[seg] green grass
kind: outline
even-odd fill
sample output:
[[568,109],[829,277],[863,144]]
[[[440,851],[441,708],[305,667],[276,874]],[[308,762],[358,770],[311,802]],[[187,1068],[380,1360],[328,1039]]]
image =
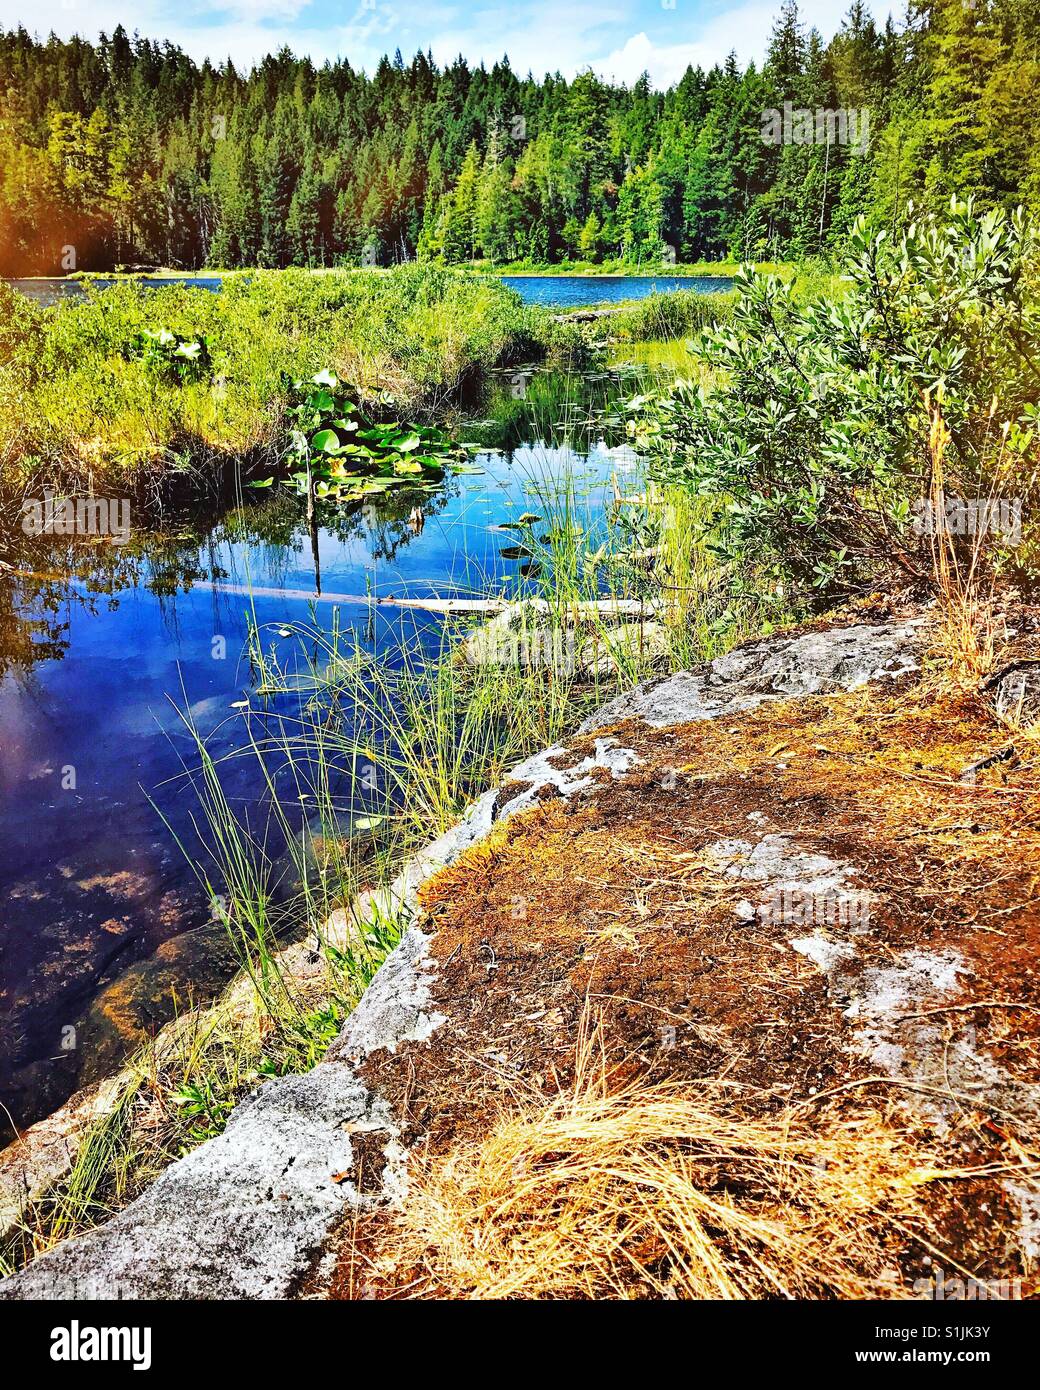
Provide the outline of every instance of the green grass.
[[[499,598],[514,604],[514,617],[492,660],[468,660],[465,644],[488,620],[467,615],[446,619],[434,651],[421,640],[420,628],[391,650],[374,656],[351,630],[325,629],[312,622],[291,626],[294,655],[257,629],[249,653],[261,696],[272,700],[305,693],[308,720],[299,728],[293,756],[312,766],[375,769],[374,794],[347,812],[379,818],[378,840],[388,835],[398,855],[451,827],[480,792],[503,781],[513,763],[559,739],[587,713],[652,675],[714,656],[757,628],[761,616],[750,607],[735,612],[723,597],[717,566],[690,513],[699,504],[677,492],[660,493],[627,474],[623,492],[629,495],[597,523],[594,503],[570,477],[554,475],[549,459],[531,466],[525,501],[534,520],[513,523],[517,543],[525,548],[536,576],[533,593],[516,585],[492,588],[470,569],[460,577],[459,591],[469,596]],[[615,602],[643,604],[645,642],[637,624],[621,640],[616,615],[594,609],[598,602],[609,610]]]
[[[371,396],[387,391],[409,411],[432,410],[470,378],[501,362],[585,352],[582,337],[489,277],[415,265],[384,272],[255,272],[234,276],[219,294],[174,284],[151,292],[128,280],[103,289],[88,284],[86,297],[42,309],[0,285],[0,477],[58,472],[126,480],[145,474],[189,473],[238,458],[270,465],[285,446],[285,377],[306,377],[327,366]],[[142,330],[158,328],[207,340],[213,367],[203,380],[179,383],[133,355],[132,345]]]
[[632,342],[665,341],[695,336],[700,329],[718,322],[726,322],[731,315],[736,299],[735,293],[727,292],[706,294],[693,291],[676,291],[652,294],[644,299],[630,303],[604,321],[604,330],[612,340]]

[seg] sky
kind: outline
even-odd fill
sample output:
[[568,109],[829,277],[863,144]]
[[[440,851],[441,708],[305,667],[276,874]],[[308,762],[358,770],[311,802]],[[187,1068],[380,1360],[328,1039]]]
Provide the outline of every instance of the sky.
[[[0,27],[11,29],[19,24],[43,37],[52,31],[64,38],[76,33],[92,39],[122,23],[129,32],[176,43],[198,60],[208,57],[217,63],[230,56],[240,70],[284,45],[319,62],[345,56],[354,67],[372,71],[381,55],[400,48],[407,61],[418,49],[430,49],[439,64],[461,53],[472,63],[492,64],[507,53],[517,74],[559,72],[568,77],[586,67],[629,84],[646,69],[657,87],[677,81],[689,63],[709,67],[735,49],[742,63],[761,60],[781,0],[510,0],[461,0],[204,0],[12,0],[0,0]],[[849,0],[801,0],[802,18],[829,39],[847,10]],[[890,10],[885,0],[876,0],[872,11],[882,20]]]

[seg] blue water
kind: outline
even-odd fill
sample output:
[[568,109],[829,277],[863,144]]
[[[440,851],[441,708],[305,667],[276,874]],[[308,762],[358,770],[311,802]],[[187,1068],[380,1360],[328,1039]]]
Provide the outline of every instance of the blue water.
[[645,298],[652,294],[684,290],[703,294],[723,291],[732,287],[733,279],[725,277],[638,276],[591,276],[503,276],[502,282],[518,291],[526,303],[563,308],[573,308]]
[[[653,293],[687,290],[699,293],[710,293],[728,289],[734,283],[727,277],[638,276],[590,276],[504,276],[501,281],[519,292],[525,303],[564,308],[577,308],[589,305],[644,298]],[[83,282],[58,278],[46,279],[14,279],[7,282],[26,296],[48,306],[67,298],[83,297]],[[141,277],[139,283],[151,289],[177,286],[200,287],[215,292],[221,289],[220,276],[173,278]],[[100,279],[92,283],[104,286],[113,282]]]
[[[84,282],[59,277],[41,278],[12,278],[5,281],[11,287],[45,307],[49,307],[63,300],[81,298],[85,295]],[[138,282],[150,289],[161,289],[173,286],[203,288],[213,292],[220,292],[222,282],[220,276],[167,278],[153,277],[140,277]],[[98,277],[92,284],[105,288],[116,282]]]
[[[210,916],[211,905],[162,817],[193,854],[201,851],[191,823],[198,803],[182,772],[198,760],[180,717],[187,710],[217,759],[241,746],[248,726],[262,734],[263,706],[245,650],[250,612],[281,659],[290,663],[300,648],[285,626],[314,621],[326,631],[335,618],[371,654],[393,653],[403,641],[431,652],[442,643],[442,619],[430,613],[371,605],[366,596],[449,596],[519,584],[522,560],[502,554],[518,543],[515,531],[495,529],[525,513],[548,514],[553,491],[566,484],[577,489],[579,513],[590,530],[601,524],[611,474],[635,467],[624,453],[577,441],[566,428],[553,439],[474,455],[475,473],[456,474],[432,494],[390,495],[357,512],[332,514],[317,532],[317,560],[297,500],[288,494],[257,494],[252,504],[179,535],[175,526],[135,535],[126,549],[59,541],[51,554],[14,553],[15,565],[35,577],[10,579],[10,606],[0,603],[0,967],[0,1100],[23,1119],[55,1107],[77,1084],[81,1057],[62,1048],[63,1029],[81,1025],[96,993],[127,967]],[[258,815],[260,780],[255,760],[238,757],[223,766],[226,795],[246,818]]]

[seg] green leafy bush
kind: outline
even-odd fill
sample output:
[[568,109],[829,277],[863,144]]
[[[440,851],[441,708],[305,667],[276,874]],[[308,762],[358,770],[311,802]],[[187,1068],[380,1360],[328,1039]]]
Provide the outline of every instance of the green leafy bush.
[[911,574],[924,574],[924,545],[911,524],[914,499],[930,496],[932,463],[928,436],[937,411],[951,432],[945,463],[947,488],[970,498],[1008,489],[1020,495],[1035,486],[1035,424],[1040,387],[1040,327],[1036,309],[1037,247],[1035,232],[1023,214],[977,213],[972,204],[953,204],[947,220],[916,220],[898,241],[868,233],[861,221],[851,233],[845,269],[850,291],[840,299],[815,295],[803,299],[777,277],[741,272],[732,322],[705,331],[695,349],[722,383],[711,393],[686,381],[629,403],[629,433],[651,455],[657,473],[712,502],[706,523],[712,544],[740,575],[753,563],[755,585],[781,600],[863,582],[895,563]]

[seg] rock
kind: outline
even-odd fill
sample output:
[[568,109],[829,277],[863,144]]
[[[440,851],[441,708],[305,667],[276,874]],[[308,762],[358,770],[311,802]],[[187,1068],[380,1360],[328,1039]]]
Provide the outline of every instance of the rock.
[[668,634],[664,624],[654,621],[625,623],[614,630],[592,636],[584,643],[579,658],[579,670],[586,675],[607,676],[636,662],[649,663],[663,659],[668,652]]
[[1027,728],[1040,720],[1040,661],[1028,660],[1013,663],[984,682],[983,689],[988,695],[998,716],[1016,725]]
[[190,1005],[192,1000],[211,996],[223,988],[240,963],[225,925],[212,922],[164,941],[151,957],[128,968],[93,1000],[78,1043],[83,1059],[79,1081],[86,1086],[111,1073],[129,1053],[152,1038],[162,1026]]
[[[144,1194],[105,1225],[46,1254],[0,1285],[0,1297],[10,1299],[78,1297],[165,1298],[284,1298],[298,1287],[347,1211],[380,1200],[376,1194],[360,1193],[344,1175],[353,1163],[349,1130],[386,1130],[382,1193],[398,1199],[405,1189],[407,1156],[389,1106],[362,1083],[353,1067],[378,1049],[393,1053],[404,1041],[433,1046],[444,1019],[429,1004],[432,972],[426,937],[413,919],[324,1060],[305,1076],[272,1079],[236,1109],[224,1133],[171,1165]],[[602,709],[583,726],[590,732],[635,716],[658,726],[694,719],[712,718],[792,695],[853,688],[874,677],[890,677],[915,668],[918,625],[905,623],[824,631],[755,643],[703,668],[645,686]],[[521,762],[508,776],[509,798],[492,789],[471,806],[462,821],[416,855],[389,889],[363,895],[352,911],[325,925],[330,936],[341,937],[370,910],[414,915],[417,889],[427,877],[489,834],[497,820],[530,806],[544,787],[568,797],[595,785],[598,771],[620,780],[640,761],[635,752],[608,735],[575,752],[564,743]],[[761,836],[758,845],[733,841],[735,877],[758,883],[805,886],[807,874],[831,887],[844,888],[843,868],[776,836]],[[811,950],[822,966],[843,960],[845,953]],[[293,947],[295,969],[313,954],[301,944]]]
[[523,669],[550,669],[582,676],[608,675],[635,660],[652,661],[663,657],[667,650],[667,632],[663,624],[635,611],[636,621],[620,622],[621,617],[632,616],[632,606],[609,602],[575,605],[573,625],[563,628],[551,615],[543,599],[510,606],[467,635],[459,649],[462,659],[473,667],[518,666]]
[[104,1226],[59,1247],[0,1285],[0,1299],[104,1298],[243,1299],[284,1298],[333,1223],[353,1202],[364,1203],[348,1182],[333,1179],[353,1166],[354,1157],[345,1125],[369,1118],[371,1097],[349,1067],[331,1062],[306,1075],[273,1079],[237,1108],[224,1132],[166,1169],[144,1194]]
[[922,619],[899,624],[859,625],[809,632],[792,638],[766,639],[740,647],[698,670],[680,673],[638,687],[614,700],[582,723],[580,732],[591,732],[636,717],[657,728],[686,721],[722,717],[754,708],[767,701],[856,688],[874,679],[893,678],[917,669]]
[[31,1126],[21,1137],[0,1152],[0,1241],[13,1233],[27,1207],[65,1178],[70,1171],[78,1148],[89,1127],[112,1109],[125,1080],[117,1076],[79,1091],[63,1106],[48,1117]]

